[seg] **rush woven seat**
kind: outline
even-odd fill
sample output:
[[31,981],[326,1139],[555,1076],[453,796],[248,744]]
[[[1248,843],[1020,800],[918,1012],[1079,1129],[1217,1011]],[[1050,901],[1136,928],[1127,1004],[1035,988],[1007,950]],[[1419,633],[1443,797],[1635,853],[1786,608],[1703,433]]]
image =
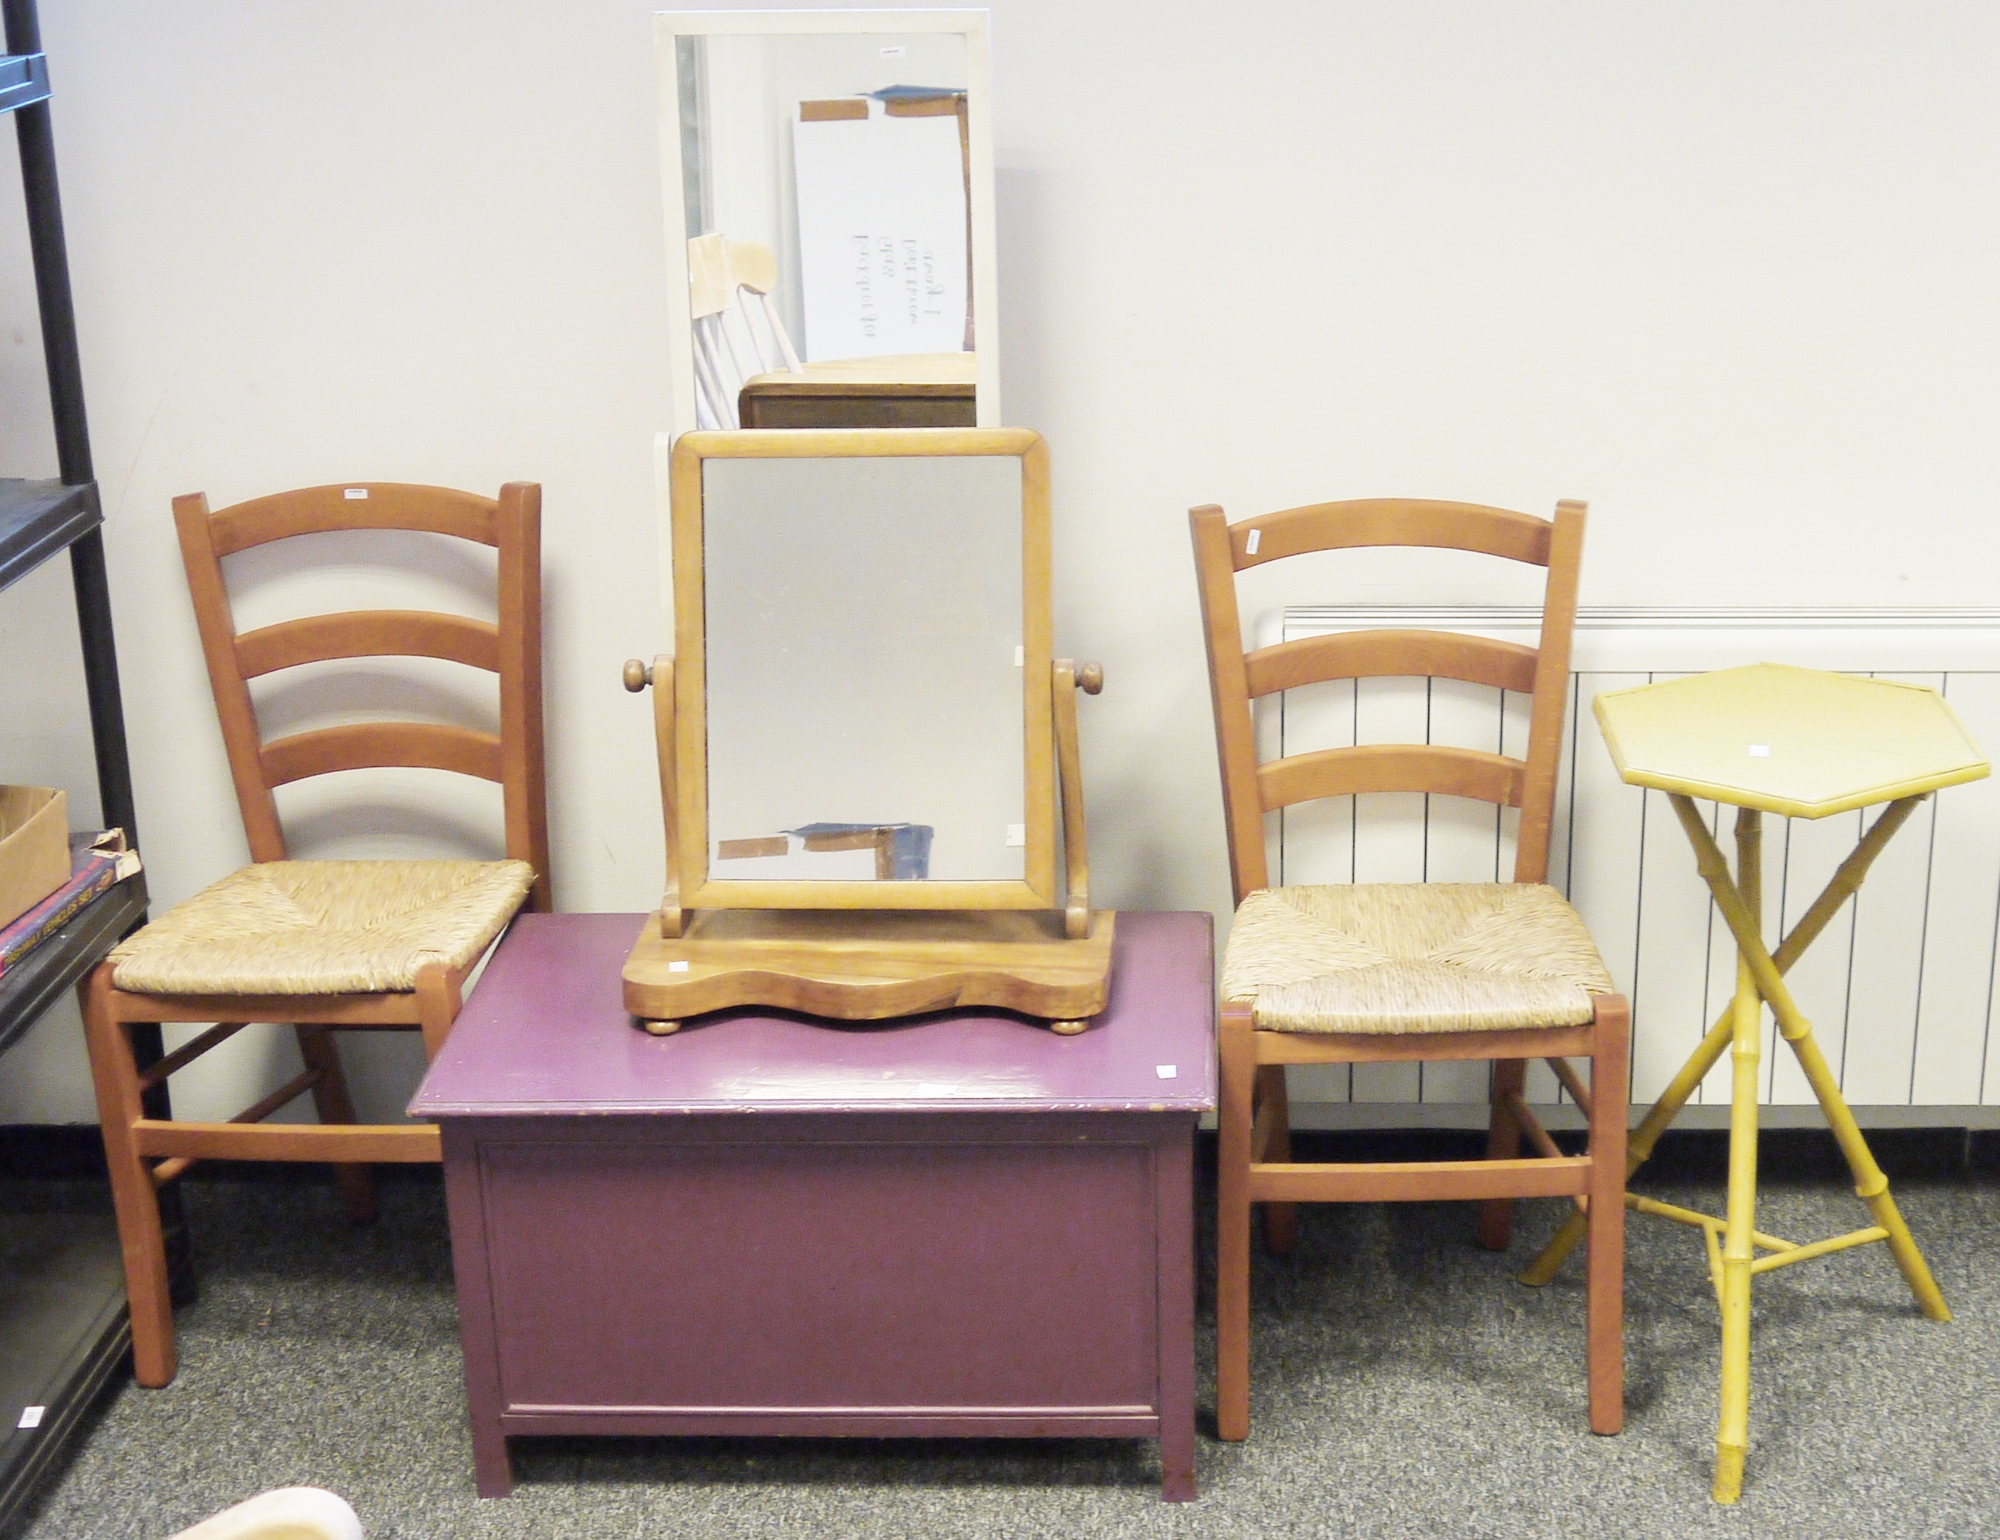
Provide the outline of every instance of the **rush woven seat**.
[[414,991],[419,968],[430,963],[462,971],[480,955],[519,908],[533,883],[534,869],[525,861],[290,861],[253,864],[209,886],[119,945],[111,954],[114,987],[132,992],[191,995],[230,994],[317,995]]
[[[1591,1429],[1614,1434],[1622,1425],[1622,1270],[1629,1013],[1578,915],[1546,881],[1585,510],[1562,503],[1553,520],[1473,504],[1378,499],[1304,506],[1230,523],[1216,506],[1191,511],[1236,911],[1223,958],[1219,1031],[1217,1295],[1217,1430],[1224,1440],[1247,1438],[1250,1412],[1250,1261],[1253,1208],[1261,1204],[1266,1248],[1281,1257],[1294,1245],[1297,1203],[1483,1199],[1478,1240],[1493,1250],[1507,1246],[1515,1198],[1564,1197],[1587,1213],[1586,1335]],[[1547,571],[1539,646],[1415,628],[1333,631],[1246,650],[1236,574],[1289,557],[1375,546],[1452,549],[1540,567]],[[1458,1059],[1492,1062],[1487,1159],[1419,1162],[1307,1162],[1293,1159],[1286,1074],[1290,1064],[1417,1064]],[[1485,826],[1514,847],[1513,882],[1273,886],[1267,860],[1268,818],[1300,804],[1344,798],[1337,820],[1356,830],[1387,802],[1407,808],[1421,794],[1427,833],[1432,807],[1454,797],[1519,812],[1510,830],[1504,810]],[[1336,682],[1354,690],[1353,741],[1293,750],[1261,763],[1252,701]],[[1363,741],[1364,681],[1448,679],[1452,696],[1495,725],[1479,744],[1431,741],[1470,717],[1432,718],[1432,686],[1421,687],[1422,742]],[[1545,1059],[1590,1126],[1586,1153],[1570,1155],[1556,1145],[1523,1098],[1527,1059]],[[1503,751],[1520,737],[1507,708],[1528,705],[1525,756]],[[1588,1086],[1568,1058],[1590,1059]],[[1467,686],[1489,691],[1494,714]]]
[[1440,1033],[1583,1024],[1594,1017],[1594,997],[1616,990],[1580,917],[1554,889],[1542,883],[1316,885],[1257,890],[1244,898],[1229,935],[1222,972],[1223,998],[1250,1001],[1258,1030],[1300,1033]]
[[[201,494],[176,498],[173,514],[251,864],[195,894],[116,947],[79,988],[126,1273],[135,1379],[145,1387],[169,1384],[177,1369],[161,1192],[200,1159],[330,1162],[352,1221],[375,1216],[372,1164],[440,1160],[439,1130],[423,1123],[358,1124],[335,1040],[338,1031],[420,1030],[426,1058],[444,1046],[479,958],[521,907],[551,908],[543,761],[539,486],[509,483],[497,499],[436,487],[375,483],[311,487],[211,511]],[[310,537],[340,533],[347,555],[374,530],[451,539],[453,561],[481,560],[458,542],[490,550],[496,618],[428,611],[361,609],[304,616],[238,632],[224,576],[228,557],[275,544],[310,562]],[[498,784],[504,831],[493,860],[291,860],[276,790],[309,778],[383,768],[462,775]],[[458,666],[498,683],[498,729],[381,716],[264,739],[251,683],[311,665],[313,684],[380,686],[385,658]],[[224,1123],[174,1119],[168,1078],[245,1028],[274,1023],[295,1037],[301,1069]],[[342,839],[364,830],[375,803],[331,792],[318,806],[340,810]],[[214,1024],[162,1055],[157,1023]],[[309,1094],[318,1122],[266,1121]],[[398,553],[424,547],[422,538],[397,542]],[[360,661],[344,678],[336,665]]]

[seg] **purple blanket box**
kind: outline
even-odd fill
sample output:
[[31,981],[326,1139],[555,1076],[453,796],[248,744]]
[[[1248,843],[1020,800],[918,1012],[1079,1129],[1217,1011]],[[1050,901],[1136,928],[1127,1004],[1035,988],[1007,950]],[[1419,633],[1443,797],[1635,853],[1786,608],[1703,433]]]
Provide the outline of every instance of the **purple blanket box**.
[[888,1023],[837,1024],[753,1011],[722,1012],[660,1039],[636,1029],[622,1007],[620,971],[642,916],[524,914],[499,947],[409,1109],[441,1126],[478,1492],[498,1498],[512,1487],[507,1437],[540,1434],[1158,1437],[1165,1498],[1194,1497],[1193,1142],[1199,1115],[1215,1107],[1213,937],[1207,914],[1120,914],[1110,1004],[1083,1035],[1066,1039],[1019,1017],[965,1010]]

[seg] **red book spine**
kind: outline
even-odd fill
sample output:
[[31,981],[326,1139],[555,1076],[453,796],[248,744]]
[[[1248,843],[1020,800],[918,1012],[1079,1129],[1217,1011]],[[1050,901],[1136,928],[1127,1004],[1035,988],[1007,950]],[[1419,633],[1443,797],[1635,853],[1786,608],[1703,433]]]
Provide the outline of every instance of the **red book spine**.
[[0,974],[4,974],[19,958],[63,926],[69,919],[118,880],[118,857],[85,849],[72,851],[73,871],[70,881],[5,927],[0,929]]

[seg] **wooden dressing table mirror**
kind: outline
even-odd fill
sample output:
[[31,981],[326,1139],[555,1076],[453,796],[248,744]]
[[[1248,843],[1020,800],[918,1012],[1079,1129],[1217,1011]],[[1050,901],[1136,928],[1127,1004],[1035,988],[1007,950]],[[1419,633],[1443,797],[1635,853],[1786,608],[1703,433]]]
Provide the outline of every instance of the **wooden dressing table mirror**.
[[[667,846],[666,894],[623,969],[626,1008],[653,1032],[671,1032],[692,1015],[744,1006],[780,1007],[848,1021],[965,1006],[996,1007],[1046,1019],[1058,1033],[1077,1033],[1106,1005],[1115,915],[1090,909],[1074,696],[1101,688],[1101,671],[1052,657],[1047,449],[1038,434],[1016,429],[689,432],[668,449],[675,653],[624,665],[627,689],[653,688]],[[1064,883],[1058,888],[1058,806]]]

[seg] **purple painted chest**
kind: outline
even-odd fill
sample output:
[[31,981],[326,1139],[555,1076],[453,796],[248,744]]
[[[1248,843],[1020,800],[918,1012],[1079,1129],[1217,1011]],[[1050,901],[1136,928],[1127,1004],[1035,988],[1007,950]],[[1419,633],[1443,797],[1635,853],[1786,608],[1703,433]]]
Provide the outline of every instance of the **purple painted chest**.
[[636,1030],[622,1008],[620,968],[641,924],[633,915],[523,915],[499,948],[410,1107],[442,1128],[478,1487],[488,1497],[511,1489],[508,1436],[580,1433],[1158,1437],[1167,1498],[1193,1497],[1193,1135],[1199,1115],[1214,1106],[1214,992],[1211,923],[1204,914],[1121,914],[1110,1005],[1085,1034],[1065,1039],[1023,1019],[968,1010],[885,1024],[837,1024],[749,1011],[721,1014],[659,1039]]

